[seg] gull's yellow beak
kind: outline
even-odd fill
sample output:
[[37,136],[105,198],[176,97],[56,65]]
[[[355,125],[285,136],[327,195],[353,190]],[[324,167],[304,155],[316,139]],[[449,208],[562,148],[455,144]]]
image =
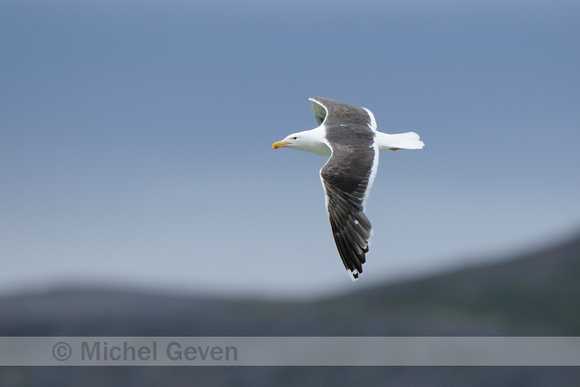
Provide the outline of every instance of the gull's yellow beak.
[[277,141],[279,142],[275,142],[272,146],[272,149],[277,149],[281,147],[288,147],[286,146],[290,143],[283,141]]

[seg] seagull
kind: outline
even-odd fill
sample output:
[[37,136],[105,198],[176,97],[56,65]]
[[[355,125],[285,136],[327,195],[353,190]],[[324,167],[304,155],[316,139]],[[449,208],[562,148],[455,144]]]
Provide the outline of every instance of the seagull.
[[312,109],[319,126],[315,129],[294,133],[273,144],[273,149],[286,148],[304,151],[329,158],[320,171],[320,175],[325,194],[325,202],[333,236],[338,251],[344,265],[352,279],[356,280],[363,271],[362,265],[366,262],[366,254],[369,250],[370,239],[373,233],[371,224],[365,213],[365,206],[378,169],[380,150],[420,149],[425,146],[416,132],[389,134],[377,131],[377,124],[373,113],[368,109],[321,97],[308,98],[312,105]]

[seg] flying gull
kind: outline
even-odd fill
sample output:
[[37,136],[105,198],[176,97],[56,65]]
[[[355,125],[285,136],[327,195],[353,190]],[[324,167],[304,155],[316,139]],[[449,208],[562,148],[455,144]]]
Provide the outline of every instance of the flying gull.
[[314,129],[291,134],[284,139],[273,144],[273,149],[285,147],[330,157],[320,171],[320,175],[325,194],[326,207],[334,239],[340,256],[345,267],[354,281],[362,272],[362,266],[366,261],[365,255],[369,250],[369,245],[373,227],[365,214],[365,205],[377,172],[379,161],[379,151],[405,149],[422,149],[424,144],[416,133],[388,134],[377,131],[377,125],[373,113],[368,109],[320,97],[309,98],[312,103],[312,109],[317,121],[320,126]]

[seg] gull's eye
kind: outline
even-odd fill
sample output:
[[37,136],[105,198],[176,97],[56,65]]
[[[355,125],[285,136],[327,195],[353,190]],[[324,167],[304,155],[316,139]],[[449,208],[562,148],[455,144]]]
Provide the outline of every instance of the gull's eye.
[[292,137],[293,140],[297,140],[297,137]]

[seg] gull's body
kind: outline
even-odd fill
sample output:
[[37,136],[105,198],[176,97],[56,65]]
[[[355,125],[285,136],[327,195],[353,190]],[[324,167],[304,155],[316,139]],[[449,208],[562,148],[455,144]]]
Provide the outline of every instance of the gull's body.
[[421,149],[424,145],[416,133],[390,134],[379,132],[373,113],[367,109],[324,98],[315,97],[310,99],[314,114],[320,126],[314,129],[291,134],[281,141],[274,143],[273,148],[285,147],[305,151],[330,158],[320,171],[321,180],[325,191],[326,208],[328,213],[332,231],[337,248],[345,267],[355,280],[362,271],[362,266],[365,262],[372,230],[372,226],[365,214],[365,206],[379,165],[379,152],[385,150],[412,149]]

